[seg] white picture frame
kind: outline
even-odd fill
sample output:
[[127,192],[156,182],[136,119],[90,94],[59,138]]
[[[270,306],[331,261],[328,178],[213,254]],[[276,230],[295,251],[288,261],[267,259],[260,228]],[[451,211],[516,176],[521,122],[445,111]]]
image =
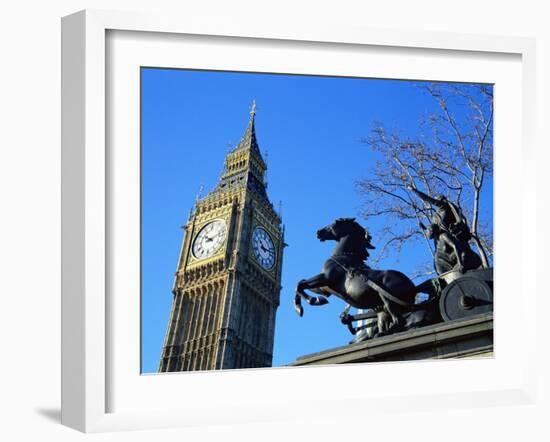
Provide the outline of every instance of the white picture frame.
[[[338,413],[352,415],[371,411],[393,413],[404,411],[413,404],[416,410],[469,407],[473,400],[479,405],[518,404],[533,403],[535,394],[534,339],[536,325],[533,320],[523,322],[529,302],[535,304],[536,288],[534,279],[526,277],[530,256],[534,256],[535,184],[534,164],[535,48],[533,39],[411,31],[396,32],[331,25],[299,27],[261,22],[222,22],[136,13],[87,10],[63,18],[62,25],[62,406],[62,424],[86,432],[205,425],[214,419],[219,423],[240,423],[295,419],[304,413],[304,406],[312,413],[338,403]],[[507,118],[521,117],[509,139],[500,138],[503,128],[495,125],[495,143],[520,143],[511,157],[502,156],[505,171],[516,159],[521,161],[522,186],[509,190],[522,204],[522,211],[514,220],[521,224],[515,249],[499,252],[498,228],[495,232],[497,248],[495,288],[499,280],[499,265],[504,275],[514,252],[521,258],[520,277],[510,289],[501,284],[498,290],[519,291],[517,321],[525,325],[522,335],[522,348],[513,354],[514,335],[507,321],[513,313],[509,299],[496,306],[496,359],[483,361],[447,361],[445,368],[449,373],[466,372],[465,379],[454,379],[453,390],[442,389],[436,375],[432,386],[405,387],[396,382],[393,389],[383,388],[384,380],[398,379],[405,369],[419,378],[436,369],[430,362],[385,365],[385,375],[374,366],[370,368],[380,386],[359,386],[342,390],[335,384],[344,369],[346,379],[360,379],[363,365],[339,367],[292,368],[201,373],[182,374],[142,377],[133,372],[127,377],[144,386],[131,383],[120,389],[121,378],[113,364],[115,357],[110,339],[118,317],[113,311],[109,291],[113,288],[108,274],[109,246],[117,230],[109,227],[115,197],[109,193],[109,143],[114,141],[106,131],[106,120],[112,116],[107,108],[110,77],[106,75],[109,54],[107,36],[111,32],[138,33],[144,38],[164,36],[183,41],[187,36],[212,37],[282,46],[282,52],[294,47],[298,50],[319,45],[330,50],[372,50],[382,55],[397,50],[396,58],[415,50],[436,59],[447,56],[468,56],[482,64],[485,57],[496,56],[508,57],[519,70],[510,81],[521,89],[509,91],[519,105]],[[170,407],[169,391],[178,391],[186,387],[186,397],[193,399],[193,406]],[[467,374],[478,370],[499,372],[491,382],[471,384]],[[201,389],[226,390],[228,395],[200,401]],[[142,398],[155,406],[139,405],[129,391],[132,387],[143,388]],[[303,398],[285,389],[284,385],[301,385]],[[315,389],[314,378],[323,381],[325,390],[320,392]],[[129,395],[113,404],[112,392],[119,387],[118,397]],[[116,359],[131,360],[130,355],[117,351]],[[398,79],[401,67],[397,63],[393,68]],[[127,372],[135,360],[118,371]],[[496,213],[496,223],[505,226]],[[117,406],[131,401],[135,406]],[[498,195],[498,168],[495,186]]]

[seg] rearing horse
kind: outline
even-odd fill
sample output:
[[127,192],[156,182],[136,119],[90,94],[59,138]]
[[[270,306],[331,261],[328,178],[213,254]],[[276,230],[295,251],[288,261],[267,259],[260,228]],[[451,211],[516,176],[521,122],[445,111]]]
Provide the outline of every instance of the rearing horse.
[[[414,283],[403,273],[393,270],[375,270],[365,265],[364,261],[369,257],[368,250],[374,248],[370,242],[371,237],[362,226],[357,223],[354,218],[340,218],[330,225],[318,230],[317,236],[320,241],[333,240],[338,242],[330,258],[326,260],[321,273],[308,279],[304,279],[299,282],[296,289],[295,304],[296,312],[302,317],[303,309],[301,302],[302,297],[312,306],[328,304],[327,297],[331,295],[337,296],[355,308],[364,309],[372,309],[378,312],[378,329],[380,335],[400,327],[402,320],[402,314],[410,309],[414,303],[416,292]],[[311,296],[304,291],[309,290],[321,296]]]

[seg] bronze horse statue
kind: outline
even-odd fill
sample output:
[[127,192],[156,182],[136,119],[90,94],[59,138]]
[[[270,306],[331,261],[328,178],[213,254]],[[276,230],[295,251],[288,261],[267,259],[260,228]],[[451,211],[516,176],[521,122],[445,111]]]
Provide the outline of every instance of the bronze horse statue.
[[[368,232],[352,218],[341,218],[317,231],[317,238],[321,241],[333,240],[338,242],[332,254],[325,262],[321,273],[308,279],[299,280],[296,290],[295,309],[299,316],[303,316],[302,297],[312,306],[328,304],[327,296],[335,295],[353,307],[360,309],[372,309],[377,316],[378,336],[400,330],[403,324],[403,314],[412,310],[417,291],[413,282],[404,274],[395,270],[373,270],[364,263],[369,255],[367,249],[373,249]],[[348,316],[345,310],[341,318],[345,324]],[[310,296],[306,290],[316,293],[320,296]]]

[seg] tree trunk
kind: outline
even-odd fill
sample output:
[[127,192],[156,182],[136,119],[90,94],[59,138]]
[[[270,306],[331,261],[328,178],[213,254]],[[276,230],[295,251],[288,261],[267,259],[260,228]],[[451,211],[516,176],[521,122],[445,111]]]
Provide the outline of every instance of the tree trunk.
[[486,251],[484,249],[477,235],[473,235],[472,238],[474,242],[475,243],[481,259],[482,261],[482,267],[486,269],[487,268],[489,268],[489,263]]

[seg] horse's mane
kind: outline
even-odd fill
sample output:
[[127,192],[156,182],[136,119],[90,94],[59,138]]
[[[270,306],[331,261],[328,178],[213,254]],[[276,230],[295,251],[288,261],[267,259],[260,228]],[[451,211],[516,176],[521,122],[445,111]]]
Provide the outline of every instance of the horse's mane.
[[[364,241],[364,247],[367,249],[373,249],[375,248],[371,243],[372,238],[368,231],[362,226],[357,222],[355,218],[337,218],[336,222],[346,223],[352,226],[355,233],[361,236]],[[368,251],[367,254],[368,257]]]
[[356,220],[355,218],[339,218],[335,221],[338,222],[347,223],[352,225],[357,231],[358,232],[362,234],[366,234],[366,229],[359,224]]

